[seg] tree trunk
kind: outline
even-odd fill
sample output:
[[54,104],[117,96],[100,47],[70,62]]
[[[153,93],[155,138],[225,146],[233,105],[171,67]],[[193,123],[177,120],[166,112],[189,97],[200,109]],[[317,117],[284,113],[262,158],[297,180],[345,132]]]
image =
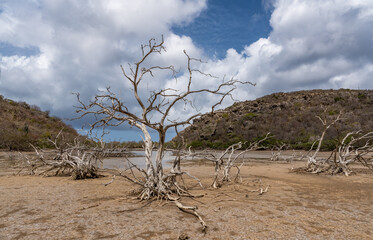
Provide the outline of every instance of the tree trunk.
[[165,140],[165,134],[163,131],[159,131],[159,144],[155,161],[156,165],[157,184],[158,191],[162,193],[162,192],[166,192],[166,186],[164,186],[163,180],[164,174],[162,160],[163,160],[165,147],[164,148]]

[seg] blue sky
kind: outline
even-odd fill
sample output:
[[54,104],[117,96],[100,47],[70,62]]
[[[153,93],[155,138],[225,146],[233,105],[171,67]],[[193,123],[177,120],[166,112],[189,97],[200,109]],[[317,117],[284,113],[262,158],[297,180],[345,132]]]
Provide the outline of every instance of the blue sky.
[[206,52],[209,56],[221,59],[224,58],[228,49],[232,48],[239,52],[243,50],[245,46],[256,41],[260,38],[268,36],[271,30],[269,22],[271,14],[270,9],[266,9],[261,0],[236,0],[232,1],[226,0],[210,0],[207,7],[192,23],[182,26],[176,26],[172,28],[173,32],[177,34],[190,36],[196,44]]
[[18,47],[6,42],[1,42],[0,45],[0,52],[2,56],[11,56],[16,55],[27,56],[27,57],[38,54],[39,52],[38,48],[34,47]]
[[[257,83],[255,87],[241,86],[234,91],[235,98],[241,101],[254,99],[270,93],[312,89],[337,89],[342,88],[373,89],[373,1],[352,0],[230,0],[161,0],[157,1],[143,0],[99,0],[95,1],[55,0],[0,0],[0,65],[1,69],[0,92],[4,97],[37,105],[63,119],[76,117],[74,106],[78,103],[71,92],[79,92],[85,102],[90,100],[98,91],[110,86],[136,112],[138,108],[128,92],[129,86],[123,79],[119,65],[136,62],[141,54],[139,46],[153,37],[159,39],[163,34],[167,52],[149,60],[148,64],[165,65],[173,64],[178,71],[179,83],[163,73],[145,82],[139,93],[144,99],[150,91],[166,87],[181,89],[186,77],[186,61],[183,50],[193,57],[204,60],[197,67],[222,79],[226,76]],[[140,135],[125,125],[112,132],[108,137],[114,140],[141,140]],[[201,97],[193,99],[201,112],[207,112],[216,99],[212,97]],[[213,87],[220,81],[210,81],[196,76],[193,87]],[[191,110],[176,108],[171,118],[186,118]],[[88,118],[70,123],[77,128],[94,119]],[[227,100],[221,107],[226,107],[234,102]]]

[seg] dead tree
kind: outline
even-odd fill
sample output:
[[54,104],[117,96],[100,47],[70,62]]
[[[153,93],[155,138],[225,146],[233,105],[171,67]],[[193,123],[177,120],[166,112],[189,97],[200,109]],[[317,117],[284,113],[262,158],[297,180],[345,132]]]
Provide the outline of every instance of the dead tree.
[[[329,122],[327,118],[326,117],[322,118],[321,116],[316,116],[321,122],[323,126],[324,126],[323,131],[319,139],[313,143],[309,151],[306,156],[308,160],[307,162],[306,171],[314,173],[318,173],[323,172],[328,168],[329,168],[329,164],[327,163],[327,159],[323,159],[316,157],[319,152],[326,133],[328,129],[342,119],[340,118],[341,114],[339,114],[335,119]],[[317,147],[313,154],[311,154],[313,148],[316,143],[318,143]]]
[[[281,145],[273,147],[272,147],[271,151],[271,155],[272,155],[270,159],[272,161],[278,161],[282,159],[288,160],[283,156],[282,155],[282,151],[285,150],[286,150],[287,146],[286,144],[281,144]],[[276,153],[275,151],[276,149]]]
[[[91,124],[91,129],[110,126],[117,126],[127,122],[132,126],[141,130],[143,135],[146,169],[139,169],[133,164],[131,169],[137,169],[141,172],[141,178],[134,175],[126,176],[127,179],[141,186],[142,190],[138,198],[144,200],[154,198],[168,199],[175,202],[175,197],[169,197],[173,194],[181,195],[181,192],[176,181],[176,176],[189,175],[185,172],[181,171],[177,168],[173,169],[170,173],[165,173],[162,161],[165,149],[165,144],[166,134],[168,130],[192,123],[190,122],[201,115],[197,110],[193,102],[193,98],[199,95],[214,95],[218,100],[211,107],[212,113],[217,106],[221,104],[225,98],[232,97],[232,93],[238,84],[245,84],[255,85],[250,82],[243,82],[232,78],[226,81],[220,82],[216,87],[197,89],[193,88],[193,78],[197,73],[200,77],[207,78],[215,78],[214,76],[205,73],[193,67],[193,63],[202,61],[191,57],[184,51],[187,62],[187,81],[185,89],[179,89],[165,88],[151,92],[147,97],[142,95],[139,89],[144,85],[147,79],[152,79],[158,71],[167,71],[177,82],[176,73],[174,66],[148,66],[147,60],[156,54],[160,54],[165,50],[163,38],[159,44],[154,39],[150,39],[147,45],[141,45],[142,56],[139,61],[133,64],[129,64],[127,69],[121,66],[122,72],[125,80],[131,85],[131,89],[125,92],[134,97],[136,104],[140,111],[136,112],[133,107],[128,105],[109,88],[104,92],[98,94],[87,104],[82,101],[77,93],[77,98],[80,104],[77,110],[81,118],[87,115],[94,115],[98,120]],[[196,111],[184,119],[170,119],[171,112],[175,110],[181,103],[190,107]],[[159,141],[154,165],[152,161],[153,142],[149,131],[151,128],[158,133]]]
[[367,137],[364,138],[367,139],[365,145],[356,149],[355,150],[355,156],[356,154],[355,161],[358,162],[359,162],[364,166],[371,170],[373,170],[373,132],[368,132],[370,133],[365,134],[365,136],[369,135],[369,138]]
[[103,157],[103,151],[101,148],[89,149],[80,143],[79,139],[75,139],[73,145],[59,140],[63,139],[61,131],[54,140],[48,139],[54,145],[55,149],[49,150],[45,150],[31,145],[37,155],[32,157],[23,154],[22,156],[26,165],[22,168],[20,172],[25,168],[30,170],[31,174],[49,176],[50,174],[55,175],[64,174],[69,175],[74,179],[79,179],[94,178],[98,177],[98,166]]
[[[261,147],[261,143],[269,138],[269,133],[262,139],[254,142],[250,144],[247,148],[243,150],[238,153],[235,151],[242,149],[244,143],[240,142],[234,144],[230,146],[217,158],[210,159],[215,163],[215,168],[214,179],[212,185],[213,188],[217,188],[221,186],[224,182],[228,182],[232,180],[230,172],[232,168],[236,168],[237,172],[234,178],[235,181],[239,178],[240,170],[244,163],[243,160],[240,165],[237,165],[237,162],[240,157],[244,156],[245,153],[256,150]],[[224,157],[228,154],[228,158]]]
[[[373,132],[369,132],[365,134],[361,134],[361,130],[347,133],[343,139],[341,143],[335,152],[334,160],[330,163],[331,167],[331,174],[344,173],[347,177],[353,172],[349,166],[349,165],[355,162],[359,162],[364,166],[372,170],[373,170],[373,163],[371,154],[373,151]],[[361,144],[360,146],[357,144]]]
[[348,176],[353,172],[349,165],[355,163],[359,163],[365,167],[369,169],[373,170],[373,160],[372,156],[373,150],[373,132],[369,132],[365,134],[362,134],[360,129],[359,131],[354,131],[347,133],[337,147],[327,159],[317,159],[316,164],[314,164],[312,169],[305,169],[313,173],[325,173],[334,175],[337,174],[342,173]]
[[326,119],[319,116],[317,116],[322,123],[324,128],[320,138],[318,141],[318,145],[315,151],[312,155],[310,154],[317,141],[314,142],[306,157],[308,158],[306,169],[306,171],[313,173],[322,173],[335,174],[342,173],[348,176],[352,173],[350,166],[353,162],[358,162],[369,169],[373,170],[373,159],[371,155],[373,151],[373,132],[362,134],[361,130],[348,132],[338,144],[336,148],[328,158],[318,158],[317,155],[320,150],[322,142],[328,129],[342,119],[340,117],[340,113],[336,118],[328,123]]

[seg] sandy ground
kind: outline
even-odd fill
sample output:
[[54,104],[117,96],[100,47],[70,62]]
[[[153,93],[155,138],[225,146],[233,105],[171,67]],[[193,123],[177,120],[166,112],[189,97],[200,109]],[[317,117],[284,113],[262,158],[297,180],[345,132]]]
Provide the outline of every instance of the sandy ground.
[[[216,190],[210,187],[213,171],[212,165],[204,163],[185,166],[187,170],[201,179],[206,188],[202,190],[195,182],[187,181],[192,193],[206,195],[194,200],[185,198],[181,201],[187,205],[197,205],[209,228],[205,234],[201,232],[201,226],[194,216],[182,212],[172,203],[155,201],[150,203],[142,202],[133,199],[136,187],[119,177],[109,186],[102,185],[111,180],[111,174],[107,171],[103,171],[104,177],[96,179],[74,181],[67,177],[13,176],[6,154],[0,154],[0,239],[178,239],[181,235],[196,239],[373,239],[373,174],[364,172],[349,177],[341,176],[327,176],[291,173],[290,169],[305,165],[301,162],[291,163],[280,163],[265,161],[249,163],[242,168],[242,183],[231,183]],[[270,185],[267,193],[260,195],[255,190]]]

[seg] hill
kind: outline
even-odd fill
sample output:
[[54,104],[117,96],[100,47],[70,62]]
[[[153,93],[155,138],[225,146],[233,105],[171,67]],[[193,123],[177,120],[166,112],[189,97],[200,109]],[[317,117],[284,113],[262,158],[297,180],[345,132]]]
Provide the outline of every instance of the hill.
[[[310,147],[312,143],[322,133],[322,125],[320,121],[316,116],[324,114],[329,118],[336,117],[339,112],[342,112],[343,120],[328,130],[323,147],[325,149],[333,149],[341,135],[348,131],[360,129],[364,131],[373,131],[373,90],[355,90],[342,89],[338,90],[320,90],[302,91],[286,93],[276,93],[262,97],[252,101],[238,102],[227,108],[214,113],[206,114],[194,120],[193,124],[180,133],[188,144],[197,148],[207,147],[214,148],[224,148],[235,142],[242,141],[252,141],[262,137],[270,131],[273,137],[266,144],[278,145],[285,143],[296,149],[305,149]],[[181,141],[177,136],[173,141]]]
[[7,150],[29,150],[31,147],[29,143],[43,148],[47,147],[51,147],[51,143],[47,141],[48,137],[53,139],[63,128],[63,134],[66,140],[70,141],[79,135],[72,127],[68,126],[57,117],[49,116],[49,111],[41,111],[38,106],[31,106],[24,102],[17,102],[7,99],[0,95],[0,149]]

